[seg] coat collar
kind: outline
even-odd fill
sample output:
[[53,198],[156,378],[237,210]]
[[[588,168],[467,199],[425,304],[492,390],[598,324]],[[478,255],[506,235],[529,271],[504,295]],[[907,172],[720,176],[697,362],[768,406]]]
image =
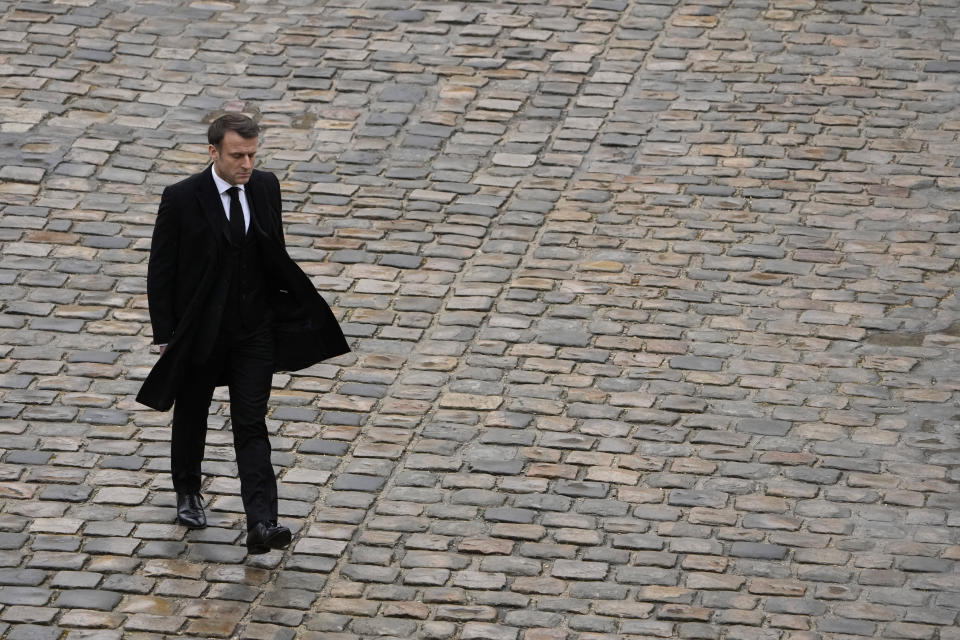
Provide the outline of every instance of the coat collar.
[[246,192],[248,204],[250,208],[251,219],[250,228],[258,232],[263,233],[263,229],[259,221],[259,213],[268,211],[268,198],[266,190],[265,183],[261,180],[257,170],[254,170],[249,181],[246,186]]

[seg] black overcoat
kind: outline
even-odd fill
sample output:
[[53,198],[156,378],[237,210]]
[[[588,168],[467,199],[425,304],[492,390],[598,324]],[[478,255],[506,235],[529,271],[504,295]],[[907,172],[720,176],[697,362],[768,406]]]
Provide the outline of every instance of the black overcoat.
[[[204,171],[166,188],[162,196],[152,238],[147,279],[148,300],[154,343],[168,345],[143,383],[136,401],[157,410],[166,411],[173,405],[179,383],[188,369],[209,358],[220,327],[229,284],[229,228],[222,203],[211,173],[211,166]],[[245,188],[251,211],[250,232],[257,233],[263,263],[275,343],[275,371],[295,371],[350,351],[336,318],[308,278],[286,252],[281,217],[280,183],[272,173],[255,170]]]

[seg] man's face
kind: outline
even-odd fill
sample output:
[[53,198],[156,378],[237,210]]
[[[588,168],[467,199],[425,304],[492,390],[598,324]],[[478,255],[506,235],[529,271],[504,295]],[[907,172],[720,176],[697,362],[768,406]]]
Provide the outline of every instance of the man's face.
[[242,185],[247,183],[251,176],[258,147],[258,138],[244,138],[234,131],[228,130],[225,134],[219,149],[213,145],[209,145],[209,153],[216,171],[219,176],[232,185]]

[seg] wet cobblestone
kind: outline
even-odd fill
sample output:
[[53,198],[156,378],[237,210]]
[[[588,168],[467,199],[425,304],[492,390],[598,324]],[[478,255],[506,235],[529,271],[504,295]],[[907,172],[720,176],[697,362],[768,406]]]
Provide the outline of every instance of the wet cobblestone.
[[[0,0],[0,639],[219,638],[334,640],[403,637],[443,640],[602,640],[617,638],[816,640],[858,638],[960,640],[960,459],[958,437],[960,390],[960,149],[958,1],[583,0],[505,3],[342,0],[100,2]],[[275,379],[268,423],[280,485],[280,516],[295,534],[289,550],[247,557],[225,389],[214,395],[205,465],[209,528],[191,533],[176,524],[169,476],[169,417],[135,404],[134,395],[153,362],[144,279],[153,219],[162,188],[206,166],[205,124],[224,111],[245,111],[263,126],[260,165],[282,179],[287,245],[341,320],[354,353]]]

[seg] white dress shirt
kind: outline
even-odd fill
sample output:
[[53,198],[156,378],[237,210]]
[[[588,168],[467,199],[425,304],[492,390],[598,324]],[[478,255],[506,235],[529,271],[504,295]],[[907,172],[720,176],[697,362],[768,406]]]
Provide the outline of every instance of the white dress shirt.
[[244,218],[244,229],[249,231],[250,212],[249,207],[245,193],[245,185],[231,185],[220,177],[217,173],[215,167],[211,167],[213,178],[218,190],[227,220],[229,223],[230,215],[230,195],[228,191],[232,186],[237,186],[239,190],[239,198]]

